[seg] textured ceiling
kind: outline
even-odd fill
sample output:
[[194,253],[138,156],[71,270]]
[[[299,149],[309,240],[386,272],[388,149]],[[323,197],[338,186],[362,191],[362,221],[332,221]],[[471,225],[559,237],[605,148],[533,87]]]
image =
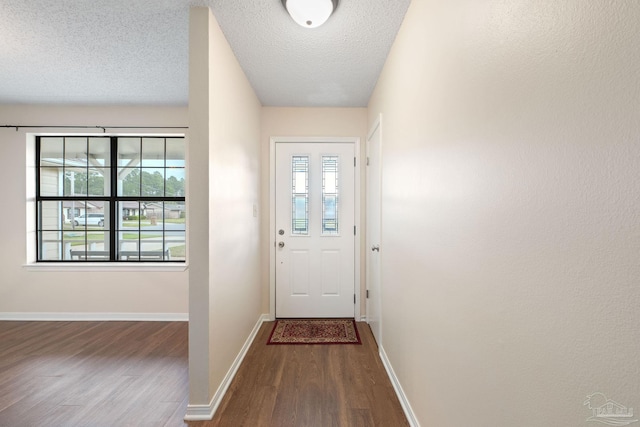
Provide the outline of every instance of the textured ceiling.
[[409,4],[410,0],[341,0],[337,10],[324,26],[308,30],[295,24],[287,14],[279,0],[117,0],[1,0],[0,5],[0,103],[186,105],[188,100],[188,12],[190,5],[205,5],[211,8],[239,61],[264,106],[366,106],[382,66]]

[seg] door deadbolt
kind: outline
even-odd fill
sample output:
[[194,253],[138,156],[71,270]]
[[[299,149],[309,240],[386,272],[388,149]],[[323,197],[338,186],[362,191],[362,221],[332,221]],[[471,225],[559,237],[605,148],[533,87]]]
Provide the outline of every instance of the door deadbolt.
[[279,235],[284,235],[284,230],[282,229],[281,228],[278,232]]

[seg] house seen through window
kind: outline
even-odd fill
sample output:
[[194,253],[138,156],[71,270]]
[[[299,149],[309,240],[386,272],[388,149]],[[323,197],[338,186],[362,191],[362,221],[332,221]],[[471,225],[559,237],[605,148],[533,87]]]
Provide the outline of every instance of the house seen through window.
[[156,262],[185,261],[186,240],[185,171],[185,142],[183,137],[75,136],[39,136],[36,140],[36,176],[37,260],[50,262],[117,261],[133,261]]

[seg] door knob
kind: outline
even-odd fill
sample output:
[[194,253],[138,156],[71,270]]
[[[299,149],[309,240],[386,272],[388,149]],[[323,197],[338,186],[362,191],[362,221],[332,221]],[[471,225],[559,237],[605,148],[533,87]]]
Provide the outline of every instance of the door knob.
[[379,245],[373,245],[371,248],[372,251],[376,251],[379,252]]
[[278,243],[278,247],[281,248],[283,248],[285,245],[286,244],[282,241]]

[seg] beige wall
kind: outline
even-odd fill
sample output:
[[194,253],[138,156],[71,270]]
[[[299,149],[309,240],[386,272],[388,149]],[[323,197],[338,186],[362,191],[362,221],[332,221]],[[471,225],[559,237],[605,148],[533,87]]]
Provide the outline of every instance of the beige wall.
[[[270,138],[287,136],[306,137],[360,137],[361,152],[364,152],[367,128],[366,126],[367,112],[366,108],[296,108],[262,107],[261,134],[261,161],[262,165],[261,178],[261,204],[262,208],[261,219],[262,286],[262,311],[268,314],[270,297],[269,290],[269,277],[270,273],[269,256],[269,231],[270,227],[269,202],[270,189],[269,185],[270,175]],[[361,221],[362,227],[360,235],[364,238],[364,199],[362,199]],[[364,289],[364,253],[361,265],[361,289]],[[361,312],[364,313],[365,300],[361,298]],[[361,168],[362,178],[360,182],[364,182],[365,168]]]
[[210,10],[206,8],[195,8],[191,10],[190,37],[190,153],[189,208],[194,211],[189,223],[190,291],[190,406],[209,404],[261,314],[260,259],[260,221],[253,208],[259,213],[260,193],[260,123],[261,106]]
[[210,344],[210,333],[212,325],[209,296],[211,292],[209,260],[210,256],[209,238],[210,218],[209,195],[210,178],[209,155],[211,142],[210,97],[210,38],[209,34],[213,25],[208,9],[194,8],[190,10],[189,35],[189,135],[188,155],[189,161],[187,185],[187,207],[189,211],[187,226],[188,233],[187,246],[187,256],[190,264],[189,277],[189,405],[201,405],[207,408],[213,392],[210,377],[211,367]]
[[413,0],[368,107],[370,125],[382,111],[383,183],[382,196],[383,346],[422,426],[583,426],[591,412],[581,403],[596,390],[629,407],[640,408],[640,285],[640,235],[638,217],[640,202],[640,122],[637,114],[640,103],[639,4],[635,2],[575,1],[491,1],[457,0],[450,2]]
[[[27,206],[27,194],[34,191],[33,171],[27,172],[27,161],[34,162],[33,149],[27,142],[27,133],[40,132],[86,133],[88,130],[70,129],[28,129],[0,128],[0,181],[3,185],[3,218],[0,222],[0,272],[0,315],[42,316],[48,313],[60,314],[64,313],[125,314],[133,313],[160,314],[178,314],[184,318],[188,310],[188,285],[187,272],[131,272],[115,271],[107,272],[35,271],[23,268],[27,261],[27,229],[33,230],[34,214]],[[187,109],[183,107],[164,108],[118,106],[114,107],[59,107],[16,105],[2,105],[0,109],[0,124],[42,125],[121,126],[187,126]],[[163,131],[185,133],[183,129]],[[149,128],[149,132],[164,132]],[[32,233],[28,239],[36,239]],[[130,132],[145,132],[131,129]],[[94,133],[102,133],[97,128]]]

